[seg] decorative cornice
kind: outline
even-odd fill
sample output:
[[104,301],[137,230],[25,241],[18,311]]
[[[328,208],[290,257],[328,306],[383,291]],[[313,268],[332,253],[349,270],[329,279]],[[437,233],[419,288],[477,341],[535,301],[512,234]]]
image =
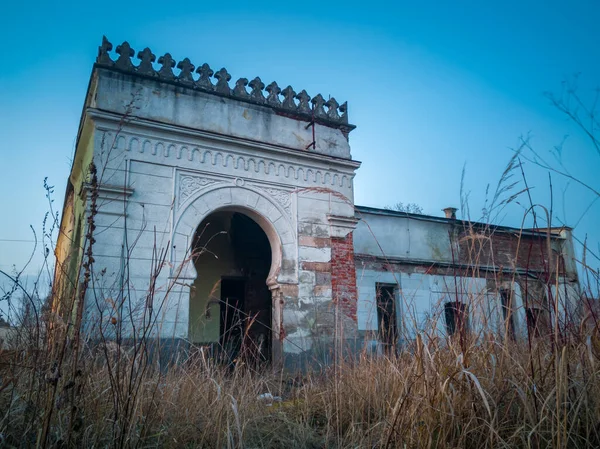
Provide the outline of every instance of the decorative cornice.
[[341,216],[328,214],[327,218],[331,226],[330,233],[331,237],[344,238],[355,229],[357,224],[359,220],[355,217]]
[[[104,35],[96,59],[96,66],[133,74],[183,86],[216,95],[234,98],[234,99],[272,108],[277,112],[290,117],[342,129],[345,133],[350,131],[356,127],[349,124],[347,101],[340,105],[332,96],[326,101],[320,93],[311,98],[304,89],[297,94],[291,86],[281,89],[275,81],[266,86],[258,76],[249,82],[247,78],[239,78],[232,89],[229,84],[231,76],[224,67],[215,72],[205,62],[194,71],[195,66],[187,57],[177,63],[169,52],[158,58],[159,69],[154,68],[156,57],[148,47],[137,53],[138,66],[132,62],[135,52],[126,41],[116,47],[117,59],[113,60],[110,55],[113,46]],[[173,72],[174,67],[178,69],[178,73]],[[252,90],[248,93],[247,86]]]
[[334,215],[327,215],[328,220],[331,225],[352,229],[354,229],[358,223],[359,219],[355,217],[340,216]]
[[[355,170],[361,166],[361,161],[312,152],[300,152],[296,148],[257,141],[224,134],[221,134],[174,125],[137,117],[127,124],[127,128],[136,128],[138,137],[143,137],[138,130],[150,128],[157,132],[169,133],[169,140],[188,147],[188,142],[184,142],[180,137],[183,136],[194,139],[209,139],[220,144],[232,145],[249,150],[254,154],[258,149],[267,152],[275,159],[280,160],[281,156],[292,157],[297,162],[306,160],[331,167],[331,164],[335,164],[336,169],[349,170]],[[112,123],[122,125],[123,115],[94,108],[87,108],[84,113],[98,122]],[[97,128],[102,131],[115,131],[105,126],[101,126]]]
[[[336,188],[352,188],[354,174],[349,171],[333,171],[324,164],[320,166],[313,166],[280,158],[245,153],[222,148],[211,147],[128,132],[120,131],[115,140],[115,147],[123,152],[161,158],[185,161],[191,167],[215,173],[223,172],[223,170],[237,172],[241,177],[248,178],[255,177],[250,174],[260,174],[283,185],[303,186],[307,184],[329,186]],[[109,142],[113,140],[112,136],[115,130],[100,128],[99,132],[106,133],[105,141]]]

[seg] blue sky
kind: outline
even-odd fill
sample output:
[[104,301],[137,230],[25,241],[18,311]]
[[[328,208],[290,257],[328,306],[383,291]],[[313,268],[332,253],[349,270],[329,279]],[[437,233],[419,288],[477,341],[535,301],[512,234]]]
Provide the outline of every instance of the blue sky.
[[[339,102],[348,101],[350,121],[359,127],[351,134],[353,157],[363,162],[355,183],[356,204],[380,207],[400,201],[419,203],[427,214],[440,215],[443,207],[460,205],[461,170],[466,163],[465,187],[470,193],[471,219],[479,218],[487,183],[496,183],[521,135],[529,134],[536,150],[545,155],[568,134],[561,157],[572,174],[598,188],[600,158],[591,145],[543,96],[545,91],[560,92],[562,81],[580,72],[579,95],[591,99],[600,82],[599,26],[600,5],[593,1],[508,1],[500,2],[473,1],[405,2],[185,2],[12,2],[4,6],[0,22],[0,37],[4,45],[0,68],[0,270],[24,264],[32,247],[30,224],[41,233],[41,222],[48,207],[43,188],[44,176],[55,186],[55,208],[60,209],[73,152],[80,113],[93,61],[103,33],[116,45],[126,39],[136,51],[148,46],[158,55],[169,51],[178,60],[188,57],[197,65],[207,61],[214,69],[225,65],[234,78],[260,76],[265,81],[277,80],[279,84],[335,97]],[[579,220],[595,197],[574,184],[553,176],[555,224],[560,220],[577,227],[576,234],[581,240],[588,234],[592,249],[598,252],[600,201]],[[526,162],[525,169],[535,202],[550,203],[548,175],[537,167]],[[524,212],[517,203],[502,213],[501,224],[519,226]],[[42,259],[38,253],[29,271],[34,272]]]

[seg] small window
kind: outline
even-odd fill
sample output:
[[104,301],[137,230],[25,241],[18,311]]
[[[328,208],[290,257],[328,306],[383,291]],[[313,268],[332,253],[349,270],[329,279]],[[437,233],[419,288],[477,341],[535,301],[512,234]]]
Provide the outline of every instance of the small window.
[[527,328],[530,336],[535,337],[540,337],[540,322],[541,310],[534,308],[526,308],[526,316]]
[[444,310],[446,326],[448,335],[453,335],[461,330],[468,331],[468,319],[467,308],[465,304],[459,301],[454,301],[445,303]]
[[379,341],[385,345],[386,350],[394,350],[397,341],[398,333],[396,314],[395,285],[376,284],[377,304],[378,329]]
[[514,340],[515,338],[515,329],[513,312],[512,297],[513,299],[512,291],[507,289],[500,289],[500,295],[501,305],[504,322],[504,331],[507,332],[508,337]]

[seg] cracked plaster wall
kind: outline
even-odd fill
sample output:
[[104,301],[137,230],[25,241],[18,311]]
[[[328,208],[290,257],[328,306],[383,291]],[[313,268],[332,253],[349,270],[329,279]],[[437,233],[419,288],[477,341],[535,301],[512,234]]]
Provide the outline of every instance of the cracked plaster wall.
[[[96,220],[96,271],[103,273],[96,284],[97,296],[106,308],[117,297],[127,295],[132,312],[147,302],[150,274],[156,263],[156,254],[165,251],[167,255],[164,265],[156,277],[153,299],[156,308],[167,298],[161,313],[160,336],[188,339],[190,287],[198,275],[188,259],[194,232],[202,220],[215,210],[230,210],[245,213],[259,223],[269,237],[275,263],[270,274],[270,286],[279,299],[273,303],[273,327],[284,354],[310,358],[317,347],[325,347],[334,334],[333,325],[344,316],[349,328],[356,327],[355,319],[332,309],[331,238],[344,238],[351,230],[354,218],[353,199],[353,176],[359,163],[351,161],[347,137],[338,129],[317,125],[317,151],[305,151],[309,133],[305,122],[275,114],[269,109],[149,80],[136,79],[123,74],[99,70],[94,86],[94,101],[86,111],[86,120],[94,126],[94,161],[102,170],[101,184],[105,186]],[[136,107],[126,121],[122,120],[123,111],[133,97]],[[331,216],[346,218],[350,224],[332,221]]]

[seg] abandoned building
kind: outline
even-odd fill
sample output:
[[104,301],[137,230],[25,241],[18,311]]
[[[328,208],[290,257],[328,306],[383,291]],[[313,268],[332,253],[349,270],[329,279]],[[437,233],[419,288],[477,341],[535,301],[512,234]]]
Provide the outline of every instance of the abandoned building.
[[123,336],[137,331],[132,317],[153,317],[159,338],[201,347],[218,347],[233,357],[245,347],[263,360],[290,363],[312,358],[327,361],[334,341],[354,348],[367,346],[376,351],[386,351],[413,338],[417,333],[447,335],[463,330],[495,330],[503,338],[520,338],[528,333],[539,335],[559,316],[562,323],[577,306],[579,288],[570,229],[517,229],[458,220],[452,207],[441,218],[354,205],[354,176],[361,163],[352,159],[349,140],[354,126],[349,123],[347,104],[261,80],[241,78],[234,82],[225,68],[215,71],[206,63],[196,66],[187,58],[177,61],[168,53],[157,58],[148,47],[136,53],[126,41],[115,48],[104,38],[92,71],[79,128],[73,164],[68,183],[57,250],[55,289],[75,292],[85,287],[83,327],[123,325]]

